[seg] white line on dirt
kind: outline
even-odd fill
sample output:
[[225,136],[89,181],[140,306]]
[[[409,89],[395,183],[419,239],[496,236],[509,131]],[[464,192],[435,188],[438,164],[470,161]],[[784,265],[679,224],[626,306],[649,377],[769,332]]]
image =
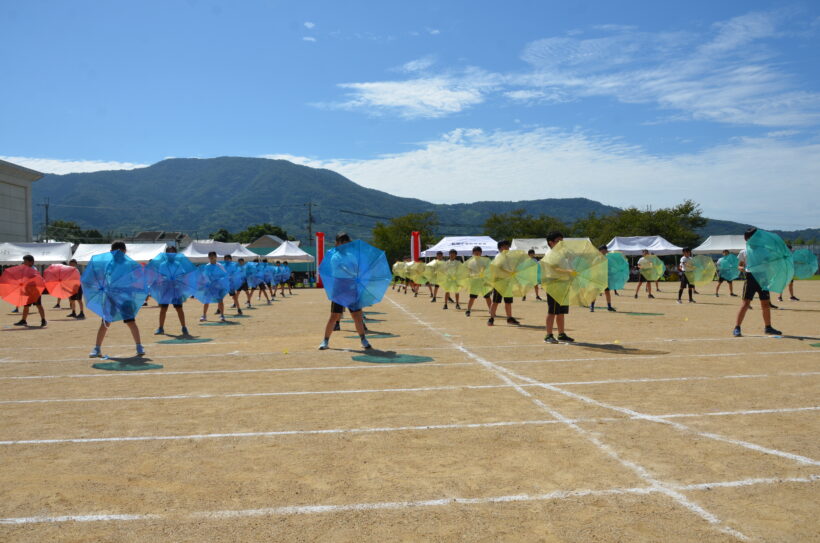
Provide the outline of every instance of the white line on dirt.
[[[184,512],[173,512],[162,514],[77,514],[73,515],[16,517],[0,518],[0,525],[23,525],[45,523],[85,522],[112,522],[168,519],[176,521],[180,519],[205,520],[216,520],[248,517],[283,516],[342,513],[352,511],[366,511],[463,505],[481,505],[485,504],[548,501],[574,498],[637,495],[647,495],[661,492],[658,488],[650,486],[606,489],[561,490],[539,494],[522,494],[469,498],[450,497],[424,500],[388,502],[374,502],[328,505],[307,505],[285,506],[251,509]],[[820,480],[820,474],[804,477],[782,478],[763,478],[685,485],[674,485],[679,491],[690,491],[707,490],[713,488],[731,488],[767,484],[812,483]]]
[[[575,358],[551,359],[507,360],[501,360],[494,363],[498,364],[520,364],[543,363],[583,362],[594,361],[632,360],[638,362],[642,360],[664,358],[662,359],[675,358],[708,358],[762,356],[809,353],[807,354],[817,354],[817,350],[794,350],[792,351],[784,351],[768,352],[764,351],[752,352],[716,353],[667,354],[657,355],[642,355],[638,354],[619,356]],[[568,348],[577,348],[572,346],[568,346]]]

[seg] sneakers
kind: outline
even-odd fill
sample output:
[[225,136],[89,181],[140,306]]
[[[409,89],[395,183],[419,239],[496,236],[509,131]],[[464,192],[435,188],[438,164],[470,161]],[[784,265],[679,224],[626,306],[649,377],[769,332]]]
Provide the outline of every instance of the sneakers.
[[594,312],[595,310],[594,303],[590,305],[590,312]]
[[678,299],[677,302],[677,304],[682,304],[682,300],[680,299]]
[[183,326],[181,332],[182,335],[185,336],[190,336],[190,334],[187,328],[188,327]]
[[44,318],[41,322],[40,327],[42,328],[47,326],[47,322]]
[[53,309],[57,309],[61,308],[59,301],[53,306]]
[[145,355],[145,351],[143,346],[141,344],[137,344],[136,347],[136,355],[139,356],[143,356]]
[[160,327],[155,330],[154,335],[162,335],[165,333],[163,327]]
[[471,310],[467,310],[465,313],[466,316],[469,317],[470,317],[471,313]]
[[730,293],[730,297],[737,297],[739,296],[733,293]]
[[734,337],[742,337],[741,328],[740,326],[736,326],[733,330],[732,334],[733,334]]
[[799,301],[799,299],[798,298],[794,296],[790,296],[790,300],[793,301]]
[[698,303],[693,299],[691,299],[687,302],[690,303]]
[[435,303],[436,301],[436,297],[432,297],[431,302],[431,303]]
[[456,310],[461,310],[461,307],[459,303],[456,303]]
[[654,299],[655,297],[654,295],[650,294],[648,296],[649,299]]
[[779,336],[782,335],[782,332],[776,329],[771,326],[766,326],[764,330],[764,333],[768,335],[775,335]]
[[607,307],[607,311],[610,312],[616,312],[616,309],[612,306],[611,305]]
[[536,300],[541,301],[543,301],[543,297],[542,299],[541,297],[537,295],[536,298]]
[[719,298],[719,294],[717,293],[715,293],[715,297],[718,298]]
[[74,312],[76,311],[72,311],[68,316],[70,318],[76,318],[77,316],[78,315]]
[[91,358],[98,358],[102,357],[101,349],[100,346],[95,346],[89,354],[90,359]]
[[443,307],[444,310],[447,310],[448,309],[448,305],[445,303]]
[[329,341],[327,340],[323,340],[319,346],[318,349],[321,350],[327,350],[329,347]]
[[239,316],[243,315],[242,309],[241,308],[237,308],[237,312]]
[[487,325],[489,326],[493,326],[494,324],[494,319],[495,318],[492,317],[488,318]]
[[779,306],[777,306],[773,304],[770,301],[770,305],[769,303],[771,309],[779,309]]
[[783,302],[783,300],[782,296],[778,296],[778,300],[779,302]]
[[545,343],[552,344],[558,344],[559,342],[554,336],[553,334],[549,334],[544,338]]
[[361,338],[361,344],[364,349],[371,349],[372,347],[366,338]]
[[84,314],[84,312],[80,312],[76,317],[77,319],[82,320],[86,318]]
[[220,322],[224,323],[227,322],[225,317],[224,315],[220,315],[219,323]]
[[12,313],[19,313],[19,308],[15,307],[15,309],[10,312]]
[[637,294],[633,296],[635,297],[633,298],[638,299],[638,295]]
[[522,298],[522,302],[526,301],[526,296],[523,296]]
[[520,322],[516,319],[514,317],[510,317],[506,319],[507,324],[514,325],[520,325]]
[[206,320],[206,316],[204,315],[202,315],[199,320],[201,322],[205,322]]
[[571,343],[575,341],[574,339],[568,336],[564,333],[559,333],[557,340],[566,342]]
[[19,321],[14,323],[14,326],[27,326],[27,321],[22,319]]

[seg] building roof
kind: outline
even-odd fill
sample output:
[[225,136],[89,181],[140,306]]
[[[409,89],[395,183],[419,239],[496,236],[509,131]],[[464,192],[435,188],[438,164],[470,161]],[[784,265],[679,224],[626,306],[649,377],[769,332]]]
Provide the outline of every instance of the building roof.
[[0,159],[0,173],[19,178],[32,182],[36,181],[43,177],[43,173],[9,162]]

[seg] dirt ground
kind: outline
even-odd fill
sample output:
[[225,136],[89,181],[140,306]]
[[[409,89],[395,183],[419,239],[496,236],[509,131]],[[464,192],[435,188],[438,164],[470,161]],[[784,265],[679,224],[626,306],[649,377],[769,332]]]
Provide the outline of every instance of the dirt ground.
[[201,343],[169,342],[180,332],[176,315],[169,311],[165,336],[155,336],[158,308],[144,307],[137,317],[147,354],[143,361],[164,367],[146,371],[107,371],[91,367],[95,362],[134,362],[134,347],[126,326],[114,323],[102,348],[109,360],[88,359],[99,320],[75,321],[46,298],[49,323],[45,329],[11,327],[16,318],[4,304],[0,338],[0,541],[543,541],[547,542],[662,541],[820,541],[820,281],[796,281],[798,301],[784,301],[772,316],[783,337],[765,337],[758,300],[745,319],[742,338],[731,337],[739,301],[706,285],[694,304],[676,304],[676,284],[664,284],[656,299],[634,298],[634,285],[613,298],[614,314],[601,297],[595,312],[573,307],[566,323],[575,345],[543,343],[546,303],[531,296],[512,305],[523,326],[507,326],[501,308],[495,326],[488,328],[486,305],[479,299],[471,315],[432,301],[424,288],[418,298],[392,290],[367,315],[374,352],[364,353],[348,319],[331,339],[331,350],[317,351],[330,306],[322,290],[301,290],[270,305],[257,305],[241,319],[228,312],[232,325],[199,324],[200,303],[185,303],[188,326]]

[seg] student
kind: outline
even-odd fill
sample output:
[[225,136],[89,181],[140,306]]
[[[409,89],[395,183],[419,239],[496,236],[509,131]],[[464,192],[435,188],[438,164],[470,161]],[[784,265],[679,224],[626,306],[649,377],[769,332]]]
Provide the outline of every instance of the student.
[[[172,300],[172,304],[178,316],[179,321],[181,325],[181,334],[184,336],[190,336],[189,332],[186,326],[185,317],[182,305],[185,300],[181,298]],[[160,305],[158,328],[154,332],[155,335],[164,335],[164,325],[169,304],[165,303]],[[176,254],[178,249],[174,246],[167,246],[165,252],[171,254]]]
[[645,281],[647,285],[648,298],[653,299],[651,285],[651,281],[644,278],[642,271],[651,267],[651,264],[649,260],[649,253],[648,249],[642,249],[643,256],[638,261],[637,265],[639,274],[638,277],[638,284],[634,296],[637,300],[640,287]]
[[[608,287],[604,289],[604,293],[607,303],[607,311],[611,312],[615,312],[616,310],[611,303],[611,297],[610,290]],[[608,249],[606,245],[602,245],[598,247],[599,252],[605,257],[608,252]],[[590,312],[594,312],[595,306],[595,300],[590,305]]]
[[[432,297],[431,302],[436,302],[439,289],[438,278],[438,274],[440,270],[441,263],[443,263],[443,252],[438,251],[435,256],[435,262],[437,263],[433,264],[435,273],[433,280],[431,284],[433,288],[432,293]],[[445,299],[445,306],[446,304],[446,297]]]
[[[245,268],[246,262],[244,258],[238,258],[238,264],[243,276],[245,279],[242,284],[237,291],[244,291],[246,295],[246,304],[248,308],[252,308],[251,301],[251,292],[249,289],[246,272]],[[237,308],[241,307],[237,303]],[[238,298],[238,292],[237,294],[237,300]]]
[[[417,287],[410,277],[410,273],[409,268],[412,263],[412,260],[410,256],[404,256],[403,261],[405,272],[406,274],[403,282],[404,294],[407,294],[408,288],[409,286],[412,293],[413,291],[417,297]],[[401,283],[400,285],[400,291],[401,289]]]
[[[738,254],[739,268],[746,271],[746,280],[744,286],[742,298],[742,303],[737,315],[736,326],[733,331],[733,337],[742,337],[741,326],[747,311],[756,293],[760,300],[761,309],[765,326],[764,333],[768,335],[783,335],[780,331],[773,328],[771,324],[771,314],[770,293],[762,288],[750,271],[747,266],[747,252],[745,248]],[[757,230],[753,227],[744,232],[744,238],[747,242]]]
[[[788,289],[790,296],[790,301],[800,301],[794,294],[794,279],[792,278],[788,285]],[[789,250],[792,251],[792,243],[787,241],[786,244]],[[783,302],[783,291],[778,296],[778,301]]]
[[283,277],[284,275],[282,294],[284,298],[284,286],[286,285],[288,289],[288,293],[292,296],[292,289],[295,282],[295,278],[293,273],[289,266],[288,262],[284,261],[282,264],[284,269]]
[[[451,249],[448,254],[449,260],[448,259],[449,264],[445,264],[449,266],[456,266],[461,264],[457,261],[458,253],[456,249]],[[453,300],[451,296],[450,297],[451,292],[445,292],[444,303],[443,309],[448,309],[448,299],[451,303]],[[461,309],[460,304],[460,294],[457,290],[455,293],[455,299],[456,309],[459,310]]]
[[[538,258],[536,256],[534,249],[529,249],[527,255],[533,260],[538,262]],[[536,300],[543,300],[539,294],[539,286],[537,283],[534,287],[534,292],[536,296]],[[526,295],[522,296],[522,301],[526,301]],[[539,277],[540,279],[540,274]]]
[[[136,346],[136,355],[141,356],[145,355],[145,351],[141,343],[140,333],[135,320],[138,308],[136,304],[130,303],[118,308],[126,318],[123,321],[129,329]],[[102,357],[101,347],[108,329],[111,324],[102,319],[96,337],[96,343],[89,355],[90,358]],[[126,244],[122,241],[114,241],[111,246],[111,253],[120,252],[123,256],[126,252]],[[117,256],[115,253],[115,260]]]
[[696,303],[693,297],[694,284],[691,284],[686,274],[687,265],[692,265],[688,263],[692,257],[692,253],[690,248],[683,248],[683,255],[679,261],[678,270],[680,277],[680,285],[678,295],[677,303],[682,305],[682,295],[685,288],[688,290],[688,295],[689,303]]
[[[214,266],[222,268],[217,261],[217,254],[214,250],[208,253],[209,263],[205,265],[206,269],[209,266]],[[224,314],[224,305],[223,298],[220,298],[217,303],[218,309],[217,313],[220,315],[220,322],[226,322]],[[200,318],[200,322],[205,322],[207,319],[207,313],[210,303],[204,303],[202,316]],[[260,282],[260,288],[264,289],[264,284]]]
[[[548,312],[546,319],[546,333],[545,342],[551,344],[557,344],[563,341],[570,343],[576,341],[565,333],[565,316],[569,311],[569,306],[559,304],[547,291]],[[555,231],[548,234],[547,239],[548,245],[551,249],[558,243],[563,240],[563,233]],[[559,271],[569,273],[575,273],[570,267],[569,262],[565,262],[566,267]],[[557,339],[553,334],[553,328],[557,323],[558,334]]]
[[[42,305],[42,294],[37,299],[28,304],[23,307],[22,317],[20,321],[14,323],[15,326],[28,326],[27,319],[30,309],[32,305],[36,306],[41,319],[40,327],[45,327],[47,323],[43,306]],[[24,255],[22,261],[22,265],[34,269],[34,257],[31,255]]]
[[[69,301],[71,313],[67,316],[81,320],[85,319],[83,299],[82,300],[83,292],[82,286],[80,285],[77,292],[69,297]],[[75,259],[71,259],[68,264],[75,268],[79,269],[78,263]],[[79,307],[79,312],[75,311],[77,306]]]
[[[508,324],[515,325],[520,325],[520,322],[512,316],[512,309],[513,297],[503,297],[497,290],[493,289],[493,295],[492,304],[490,307],[490,315],[487,322],[487,326],[493,326],[497,310],[498,305],[503,301]],[[498,242],[497,246],[500,253],[503,253],[509,250],[511,245],[510,241],[506,240],[503,240]]]
[[[229,275],[229,290],[228,294],[233,300],[232,308],[236,309],[239,316],[243,315],[240,303],[238,299],[238,292],[243,288],[240,285],[239,289],[234,289],[234,280],[231,274],[237,269],[238,265],[232,262],[232,255],[226,254],[223,259],[227,265],[224,266]],[[244,285],[247,292],[247,285],[243,281],[243,287]]]
[[724,258],[728,256],[731,253],[727,250],[722,250],[722,257],[718,259],[716,266],[718,270],[718,282],[715,293],[715,297],[719,297],[719,290],[721,285],[725,280],[728,284],[731,297],[738,297],[733,291],[733,281],[725,278],[720,274],[721,264]]
[[[468,274],[472,277],[485,275],[487,267],[489,264],[489,258],[482,257],[482,248],[479,246],[475,246],[472,250],[472,254],[475,260],[467,262],[468,270]],[[473,305],[478,297],[478,294],[470,294],[467,309],[465,313],[467,317],[470,317]],[[492,312],[491,289],[483,296],[489,311]],[[483,260],[483,268],[481,263]]]
[[[331,302],[331,312],[325,328],[324,338],[319,346],[319,350],[325,350],[329,348],[329,340],[334,330],[336,330],[345,307],[335,302]],[[354,322],[356,330],[359,335],[362,347],[367,350],[372,348],[365,336],[366,329],[364,325],[362,308],[353,306],[347,307]],[[349,235],[341,231],[336,237],[334,246],[338,247],[352,241]],[[331,257],[332,264],[341,259],[340,255],[334,253]],[[341,281],[337,277],[336,281]]]

